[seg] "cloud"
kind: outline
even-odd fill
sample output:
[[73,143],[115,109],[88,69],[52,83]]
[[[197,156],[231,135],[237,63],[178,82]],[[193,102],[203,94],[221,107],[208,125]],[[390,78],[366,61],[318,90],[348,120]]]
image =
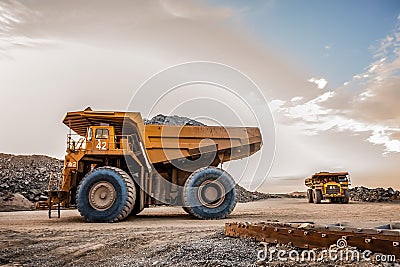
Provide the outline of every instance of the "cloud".
[[385,130],[375,130],[377,131],[373,131],[372,135],[368,138],[368,141],[372,143],[380,145],[384,145],[386,147],[386,151],[389,152],[400,152],[400,140],[395,140],[390,138],[390,137]]
[[294,97],[290,100],[293,102],[297,102],[302,100],[303,98],[304,97],[297,96],[295,97]]
[[352,80],[345,83],[343,87],[336,90],[337,94],[337,98],[327,103],[327,107],[341,108],[346,111],[347,116],[366,123],[379,124],[394,128],[400,127],[400,105],[397,103],[400,98],[400,89],[399,91],[400,78],[400,19],[399,19],[394,30],[379,42],[379,46],[374,52],[375,61],[370,64],[365,71],[354,76]]
[[[282,113],[287,117],[294,119],[301,128],[307,134],[315,135],[328,130],[341,132],[346,131],[352,133],[365,133],[369,135],[365,140],[373,144],[383,146],[383,154],[394,152],[400,152],[400,86],[400,18],[393,32],[381,40],[379,47],[375,49],[374,54],[375,60],[368,66],[364,72],[354,75],[352,80],[345,82],[343,86],[331,92],[320,94],[304,103],[296,103],[296,101],[287,102],[276,110]],[[321,89],[325,88],[327,81],[323,78],[310,78],[308,82],[315,83]]]
[[308,81],[308,82],[315,83],[319,89],[324,89],[326,86],[328,82],[326,79],[322,78],[310,78]]

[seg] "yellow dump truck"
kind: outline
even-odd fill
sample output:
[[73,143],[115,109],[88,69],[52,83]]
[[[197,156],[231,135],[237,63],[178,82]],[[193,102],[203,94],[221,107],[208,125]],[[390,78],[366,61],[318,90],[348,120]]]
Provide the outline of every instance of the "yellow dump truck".
[[83,111],[68,112],[62,122],[73,131],[67,137],[67,152],[61,177],[52,177],[49,183],[48,200],[40,204],[49,208],[49,217],[53,206],[58,206],[58,215],[60,215],[60,207],[77,206],[80,213],[88,222],[114,222],[122,220],[128,216],[137,214],[150,205],[166,204],[182,206],[185,211],[196,218],[205,219],[220,219],[230,214],[236,203],[235,182],[229,174],[218,166],[224,162],[247,157],[260,150],[262,143],[261,131],[256,127],[187,126],[144,124],[140,113],[134,112],[94,111],[89,108]]
[[334,173],[328,172],[320,172],[313,175],[305,180],[305,185],[310,188],[307,190],[307,194],[308,202],[318,204],[324,199],[328,199],[334,203],[340,203],[347,204],[349,201],[349,193],[350,177],[348,172],[338,172]]

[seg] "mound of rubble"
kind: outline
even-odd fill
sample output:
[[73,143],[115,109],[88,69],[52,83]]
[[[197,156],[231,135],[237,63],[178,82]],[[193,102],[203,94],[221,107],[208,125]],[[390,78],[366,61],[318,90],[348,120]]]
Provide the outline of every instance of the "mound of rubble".
[[200,126],[204,126],[206,125],[198,121],[185,117],[175,115],[171,116],[167,116],[162,114],[159,114],[150,119],[144,119],[144,124],[152,124],[175,125]]
[[0,191],[0,212],[3,211],[14,211],[33,210],[34,208],[34,204],[30,201],[20,194],[16,193],[16,194],[5,191]]
[[278,196],[274,195],[268,194],[255,191],[256,192],[252,192],[247,190],[239,185],[237,185],[235,186],[236,192],[236,199],[238,203],[243,203],[255,201],[265,199],[271,198],[275,198]]
[[350,193],[350,199],[355,201],[370,202],[386,202],[396,200],[400,200],[400,192],[391,188],[386,189],[382,188],[374,188],[372,189],[361,186],[362,187],[357,187],[349,189]]
[[1,154],[0,152],[0,192],[18,193],[22,195],[30,201],[38,201],[40,197],[47,190],[48,182],[51,173],[60,174],[63,167],[63,161],[43,155],[19,155]]

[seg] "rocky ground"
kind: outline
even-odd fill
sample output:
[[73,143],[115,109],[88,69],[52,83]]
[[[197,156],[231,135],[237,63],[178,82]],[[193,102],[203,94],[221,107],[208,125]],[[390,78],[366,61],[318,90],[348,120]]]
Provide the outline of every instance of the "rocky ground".
[[[371,203],[367,202],[352,202],[348,205],[324,203],[320,205],[309,204],[305,199],[287,198],[272,198],[255,202],[239,203],[231,215],[224,220],[195,220],[178,207],[157,207],[145,209],[142,213],[118,223],[86,223],[76,210],[63,210],[60,218],[47,219],[47,211],[25,211],[0,213],[0,265],[11,266],[133,266],[299,266],[400,266],[390,263],[378,263],[373,261],[347,262],[330,260],[304,262],[290,261],[281,261],[275,258],[272,262],[259,260],[257,256],[259,250],[263,248],[262,244],[251,239],[226,237],[223,233],[225,223],[234,221],[247,222],[255,222],[273,220],[284,222],[312,221],[319,224],[340,223],[365,227],[378,225],[400,221],[400,205],[390,202]],[[293,249],[285,245],[276,246],[269,244],[269,248],[288,252]],[[319,248],[316,253],[322,253]]]

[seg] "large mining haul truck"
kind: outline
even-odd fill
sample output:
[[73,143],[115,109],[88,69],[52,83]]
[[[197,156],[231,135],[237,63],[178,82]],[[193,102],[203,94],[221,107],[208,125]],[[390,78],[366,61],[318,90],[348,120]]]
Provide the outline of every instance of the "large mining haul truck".
[[60,207],[70,207],[76,205],[81,215],[89,222],[116,222],[122,220],[128,216],[137,214],[150,205],[168,204],[182,206],[185,211],[196,218],[205,219],[221,219],[230,214],[236,205],[235,183],[232,177],[217,165],[231,160],[245,158],[260,150],[262,143],[261,131],[256,127],[187,126],[161,125],[145,125],[139,112],[125,112],[93,111],[88,107],[85,111],[68,112],[62,122],[74,131],[67,135],[67,152],[61,177],[52,177],[49,183],[48,200],[40,205],[49,207],[49,217],[53,206],[58,206],[58,216],[60,216]]
[[336,173],[326,172],[320,172],[313,175],[305,180],[305,185],[310,188],[307,190],[307,194],[308,202],[318,204],[324,199],[328,199],[334,203],[340,203],[347,204],[349,201],[349,192],[350,178],[348,172],[340,172]]

